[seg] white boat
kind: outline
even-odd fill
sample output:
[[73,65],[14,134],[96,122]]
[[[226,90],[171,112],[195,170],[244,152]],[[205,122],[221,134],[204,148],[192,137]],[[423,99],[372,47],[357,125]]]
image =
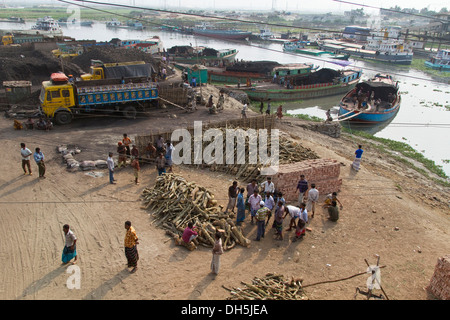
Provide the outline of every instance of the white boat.
[[43,18],[38,18],[36,24],[30,29],[35,30],[36,30],[40,33],[63,34],[62,33],[62,31],[57,21],[50,17],[51,16],[47,16]]
[[115,19],[111,19],[113,20],[107,22],[106,25],[106,27],[111,28],[119,28],[124,27],[121,22]]
[[403,64],[408,65],[412,63],[413,54],[413,50],[409,43],[399,39],[400,33],[400,27],[388,27],[376,31],[372,31],[369,37],[367,37],[367,42],[363,44],[345,41],[327,39],[319,41],[319,48],[337,53],[345,53],[351,56],[377,61],[398,64]]
[[274,34],[272,33],[270,29],[265,28],[261,28],[260,31],[259,37],[263,40],[269,40],[273,38],[274,38]]

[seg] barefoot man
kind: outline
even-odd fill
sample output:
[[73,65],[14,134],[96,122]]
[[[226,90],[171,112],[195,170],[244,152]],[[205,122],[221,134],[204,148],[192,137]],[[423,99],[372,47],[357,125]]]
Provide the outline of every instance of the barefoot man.
[[75,264],[77,260],[76,244],[77,240],[76,236],[74,234],[70,229],[69,224],[64,224],[63,229],[65,236],[65,244],[62,255],[62,260],[63,264],[67,264],[68,263],[74,258],[73,264]]
[[125,225],[126,233],[124,243],[125,251],[125,255],[127,259],[128,265],[128,267],[133,267],[133,268],[130,273],[134,273],[137,269],[137,263],[139,259],[139,255],[137,249],[137,244],[139,244],[135,229],[131,226],[131,222],[126,220]]

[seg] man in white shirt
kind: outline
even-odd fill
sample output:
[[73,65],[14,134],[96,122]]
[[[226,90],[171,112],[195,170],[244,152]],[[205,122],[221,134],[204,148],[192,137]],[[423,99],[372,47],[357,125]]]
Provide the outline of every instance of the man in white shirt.
[[267,180],[261,184],[262,190],[263,193],[265,194],[269,193],[273,194],[275,192],[275,188],[274,184],[271,180],[271,177],[267,177]]
[[31,167],[30,162],[30,157],[32,154],[32,152],[27,148],[26,147],[25,143],[21,143],[21,149],[22,163],[22,167],[24,171],[24,175],[28,174],[27,173],[26,168],[27,166],[28,168],[29,175],[32,175]]
[[252,225],[257,212],[260,208],[260,203],[262,200],[262,199],[261,195],[258,194],[258,190],[256,189],[255,189],[253,194],[249,197],[248,201],[251,215],[251,223]]
[[300,209],[297,207],[290,205],[287,206],[285,206],[285,211],[286,213],[284,217],[283,216],[283,220],[287,215],[288,213],[291,217],[291,220],[289,225],[289,229],[287,229],[287,231],[291,231],[293,226],[294,228],[296,225],[296,219],[300,218]]
[[264,206],[266,207],[270,210],[268,214],[267,219],[266,226],[267,226],[272,215],[273,210],[275,206],[275,202],[271,194],[272,193],[267,193],[264,202]]
[[116,184],[114,177],[114,166],[113,153],[111,152],[110,151],[109,156],[107,159],[107,164],[109,172],[110,185],[111,184]]
[[67,264],[68,263],[74,258],[73,264],[75,264],[77,260],[76,244],[77,240],[76,236],[74,234],[70,229],[69,225],[67,224],[63,226],[63,229],[65,237],[65,244],[62,256],[62,260],[63,264]]
[[315,204],[318,202],[319,198],[319,192],[315,187],[315,183],[311,184],[311,188],[308,192],[307,207],[307,211],[312,213],[311,217],[313,218],[314,217],[315,209]]

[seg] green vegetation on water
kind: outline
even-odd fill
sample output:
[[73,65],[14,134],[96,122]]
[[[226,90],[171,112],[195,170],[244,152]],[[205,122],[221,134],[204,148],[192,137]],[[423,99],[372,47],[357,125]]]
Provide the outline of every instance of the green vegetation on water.
[[[427,176],[428,176],[426,171],[417,167],[406,159],[410,159],[420,163],[431,172],[442,178],[446,179],[450,178],[445,173],[440,165],[438,165],[433,161],[424,157],[424,155],[416,150],[406,143],[384,138],[376,137],[368,133],[360,131],[354,131],[343,127],[342,130],[352,135],[374,141],[373,147],[383,152],[387,152],[391,158],[403,163],[417,171]],[[450,187],[450,183],[438,179],[434,179],[439,183]],[[393,155],[389,151],[397,152],[403,156]]]
[[450,78],[450,72],[446,71],[441,71],[430,68],[426,66],[425,65],[425,61],[428,59],[421,59],[413,58],[411,66],[413,68],[422,71],[431,75],[436,76],[442,78]]

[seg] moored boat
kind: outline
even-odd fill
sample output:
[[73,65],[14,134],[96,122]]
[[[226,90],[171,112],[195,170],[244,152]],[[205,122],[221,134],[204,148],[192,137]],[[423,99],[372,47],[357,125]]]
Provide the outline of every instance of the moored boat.
[[446,49],[442,49],[444,50],[439,50],[436,54],[436,55],[431,56],[429,60],[425,61],[425,65],[430,68],[442,71],[450,71],[450,50]]
[[400,107],[401,101],[401,97],[398,91],[399,89],[398,84],[388,75],[377,74],[374,78],[359,83],[342,98],[340,104],[339,115],[334,121],[355,121],[369,123],[375,123],[387,121],[396,115]]
[[237,54],[239,50],[233,49],[222,49],[218,50],[211,48],[203,47],[179,46],[175,46],[168,49],[167,51],[170,60],[176,63],[191,64],[201,64],[211,66],[215,65],[222,66],[226,65],[234,61]]
[[388,27],[371,33],[371,37],[368,37],[366,42],[360,43],[339,40],[325,39],[318,42],[320,49],[330,51],[335,53],[348,54],[353,57],[386,63],[409,65],[412,63],[413,55],[412,47],[409,42],[399,39],[400,32],[398,28],[394,27]]
[[296,39],[283,43],[283,51],[295,53],[308,55],[312,55],[317,57],[333,59],[346,60],[351,56],[348,54],[335,53],[331,51],[321,50],[307,47],[310,45],[310,41],[298,40]]
[[[255,86],[241,88],[248,96],[251,100],[262,101],[260,100],[287,101],[302,100],[343,94],[356,86],[360,79],[362,71],[358,69],[336,70],[325,68],[313,72],[313,66],[306,67],[307,72],[301,75],[297,75],[287,68],[288,66],[285,65],[280,67],[274,68],[274,74],[279,74],[276,79],[275,83],[259,84]],[[282,69],[288,69],[289,73],[281,74]]]
[[220,29],[216,29],[212,28],[205,24],[195,26],[192,30],[192,31],[194,35],[198,35],[217,38],[224,39],[242,40],[250,37],[252,34],[251,32],[229,29],[224,30]]
[[57,21],[52,18],[53,17],[47,16],[46,17],[37,19],[36,24],[31,27],[32,31],[36,33],[48,35],[62,35],[62,31]]

